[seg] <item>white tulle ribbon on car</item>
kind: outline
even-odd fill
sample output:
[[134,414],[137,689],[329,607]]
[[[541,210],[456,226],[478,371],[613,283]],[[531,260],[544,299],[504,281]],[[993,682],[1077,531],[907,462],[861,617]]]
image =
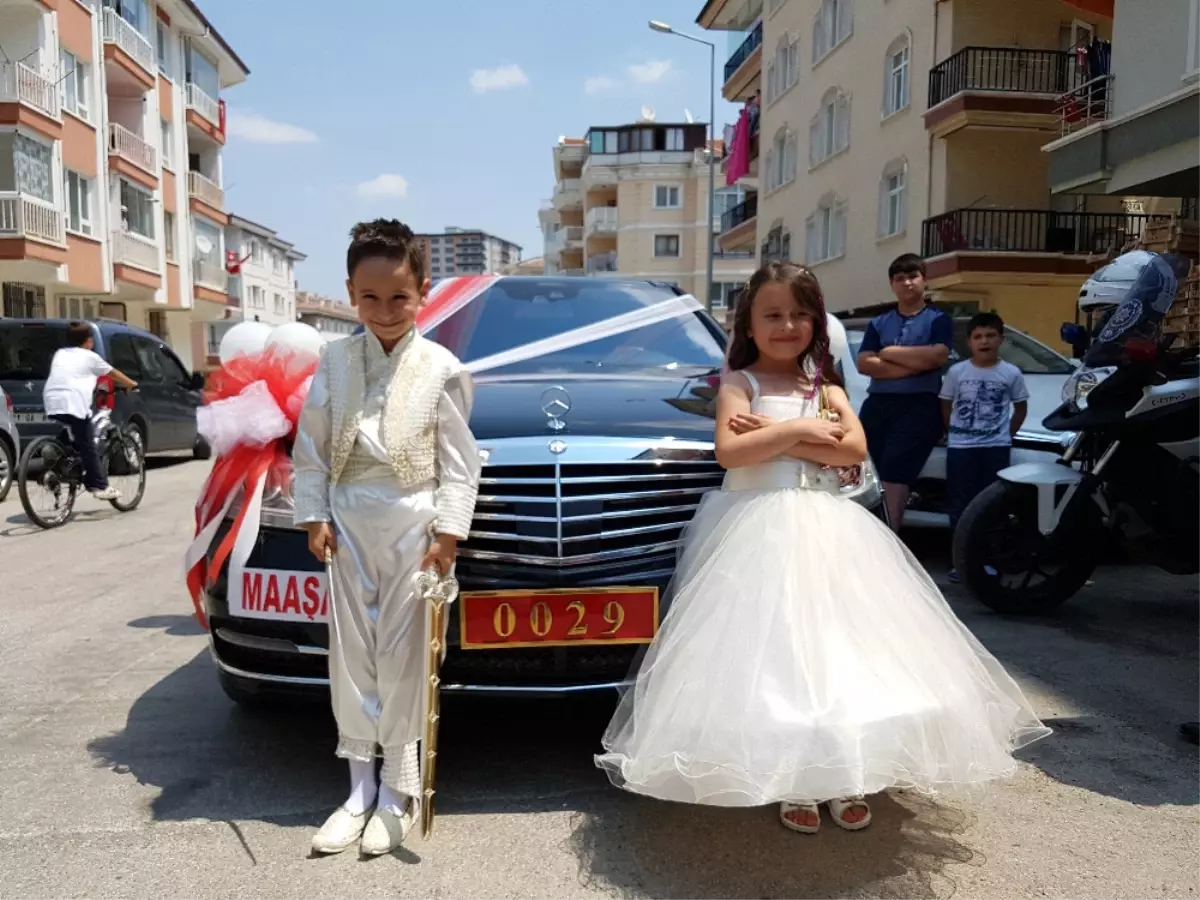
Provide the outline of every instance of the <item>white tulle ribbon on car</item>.
[[216,454],[223,456],[240,444],[262,447],[291,433],[292,423],[271,394],[265,381],[258,381],[249,385],[238,395],[202,406],[197,411],[197,430]]

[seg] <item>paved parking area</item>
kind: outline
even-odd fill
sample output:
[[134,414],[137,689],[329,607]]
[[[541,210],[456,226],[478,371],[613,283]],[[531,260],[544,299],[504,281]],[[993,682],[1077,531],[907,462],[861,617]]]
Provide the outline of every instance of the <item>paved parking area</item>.
[[[1197,716],[1197,582],[1139,569],[1108,569],[1054,621],[1005,621],[948,591],[962,618],[1023,684],[1055,734],[1023,752],[1020,775],[980,798],[939,805],[904,793],[876,801],[873,827],[856,835],[828,827],[816,838],[791,834],[776,825],[771,809],[735,811],[676,806],[629,797],[613,789],[590,762],[613,702],[609,698],[543,703],[453,701],[445,704],[439,825],[434,837],[381,860],[307,858],[310,832],[344,796],[344,770],[332,757],[333,731],[327,712],[252,717],[222,695],[183,587],[181,554],[190,536],[191,507],[206,471],[201,463],[180,463],[153,470],[144,507],[123,517],[86,499],[78,520],[47,534],[26,525],[15,495],[0,506],[0,873],[0,897],[684,897],[1195,897],[1200,889],[1197,751],[1176,736],[1178,721]],[[927,539],[917,546],[935,574],[945,568],[944,555]]]

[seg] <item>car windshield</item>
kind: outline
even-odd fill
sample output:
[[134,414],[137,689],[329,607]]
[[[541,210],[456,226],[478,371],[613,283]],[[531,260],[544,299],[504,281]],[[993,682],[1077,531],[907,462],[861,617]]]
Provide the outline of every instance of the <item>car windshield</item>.
[[21,323],[0,323],[0,379],[11,380],[43,380],[49,377],[51,361],[56,351],[66,343],[66,328],[61,326]]
[[[601,279],[502,279],[450,317],[423,334],[441,344],[467,363],[667,301],[674,295],[661,287]],[[654,323],[571,347],[556,350],[493,370],[489,374],[559,374],[597,372],[668,372],[678,370],[712,370],[722,366],[724,353],[718,332],[697,313]]]
[[[1001,359],[1019,368],[1024,375],[1069,375],[1074,369],[1069,359],[1057,353],[1024,333],[1008,328],[1005,332],[1005,340],[1000,349]],[[966,333],[967,320],[955,320],[955,351],[958,359],[966,359],[970,356]],[[864,335],[863,331],[848,331],[849,351],[851,358],[857,358]]]

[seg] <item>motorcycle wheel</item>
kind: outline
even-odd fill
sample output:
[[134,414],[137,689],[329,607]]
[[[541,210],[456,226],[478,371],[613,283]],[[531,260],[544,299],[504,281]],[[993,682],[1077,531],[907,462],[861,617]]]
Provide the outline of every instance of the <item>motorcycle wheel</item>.
[[1091,504],[1082,515],[1087,519],[1067,526],[1074,538],[1053,545],[1037,529],[1037,499],[1034,487],[997,481],[980,493],[964,511],[953,538],[953,561],[965,586],[975,598],[998,613],[1017,616],[1048,615],[1076,594],[1086,583],[1098,564],[1101,528],[1097,509]]

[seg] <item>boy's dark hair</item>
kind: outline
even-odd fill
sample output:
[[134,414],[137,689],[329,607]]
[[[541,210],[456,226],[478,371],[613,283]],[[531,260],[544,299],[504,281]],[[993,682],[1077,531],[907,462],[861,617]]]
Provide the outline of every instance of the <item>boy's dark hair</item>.
[[79,321],[73,321],[69,323],[67,333],[67,346],[74,347],[81,347],[89,339],[93,337],[91,328],[87,323]]
[[980,312],[971,317],[967,325],[966,332],[968,339],[975,330],[980,328],[996,330],[999,334],[1003,335],[1005,331],[1005,326],[1002,317],[994,312]]
[[925,261],[918,255],[913,253],[907,253],[899,256],[889,265],[888,272],[889,282],[899,274],[920,274],[923,278],[926,273]]
[[364,259],[377,257],[406,262],[419,285],[425,281],[425,259],[421,244],[417,241],[411,228],[397,220],[380,218],[369,222],[360,222],[351,229],[351,242],[347,252],[347,267],[348,277],[353,278],[356,269]]

